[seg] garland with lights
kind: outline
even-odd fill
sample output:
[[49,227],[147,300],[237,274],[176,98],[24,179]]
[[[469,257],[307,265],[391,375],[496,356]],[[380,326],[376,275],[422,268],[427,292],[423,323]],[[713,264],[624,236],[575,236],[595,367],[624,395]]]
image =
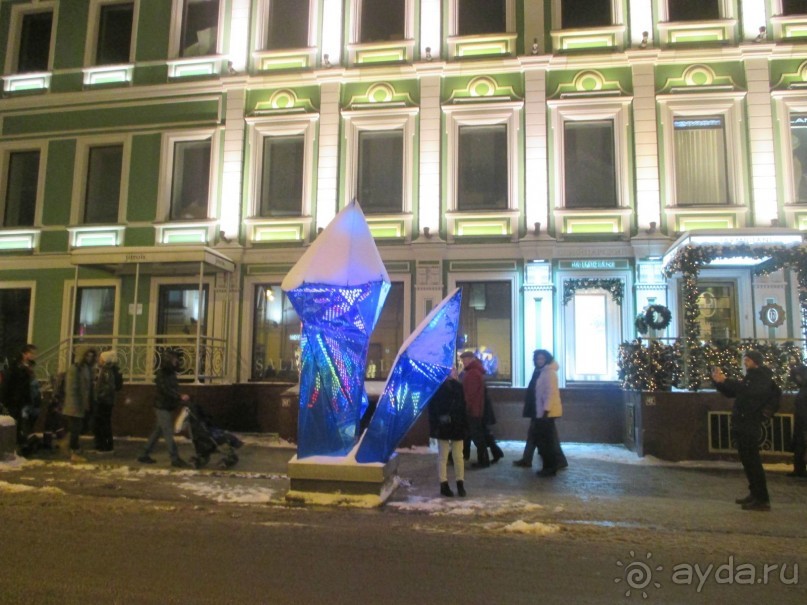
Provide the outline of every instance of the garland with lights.
[[698,390],[703,382],[703,374],[708,354],[700,342],[700,334],[697,283],[698,275],[702,267],[717,259],[726,258],[747,257],[766,260],[754,269],[755,274],[767,274],[785,267],[793,269],[797,273],[798,293],[801,310],[801,324],[803,336],[807,340],[807,245],[803,244],[791,247],[779,246],[760,246],[745,244],[703,246],[687,245],[679,249],[674,256],[662,269],[664,275],[668,278],[677,273],[682,273],[683,333],[683,354],[689,374],[685,387],[691,390]]
[[579,278],[564,280],[563,287],[563,305],[566,306],[572,299],[576,290],[593,289],[603,289],[609,292],[616,303],[621,306],[624,295],[624,281],[619,278]]

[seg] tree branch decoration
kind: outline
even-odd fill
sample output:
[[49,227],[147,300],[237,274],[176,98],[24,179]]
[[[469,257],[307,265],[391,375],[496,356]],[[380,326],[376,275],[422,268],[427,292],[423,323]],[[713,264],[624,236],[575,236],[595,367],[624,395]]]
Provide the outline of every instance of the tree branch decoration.
[[566,306],[572,299],[576,290],[595,289],[603,289],[610,293],[614,301],[621,307],[624,295],[624,281],[619,278],[581,278],[577,279],[570,279],[564,280],[563,287],[563,305]]

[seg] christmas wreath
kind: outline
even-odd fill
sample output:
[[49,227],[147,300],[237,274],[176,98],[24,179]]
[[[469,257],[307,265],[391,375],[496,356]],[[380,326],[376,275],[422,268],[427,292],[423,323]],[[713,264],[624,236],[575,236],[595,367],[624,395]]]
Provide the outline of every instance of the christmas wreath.
[[634,326],[638,334],[644,335],[648,333],[648,325],[646,321],[644,313],[639,313],[636,317],[634,322]]
[[657,330],[665,330],[670,324],[672,316],[670,311],[666,306],[654,304],[647,307],[647,308],[644,314],[644,321],[647,327]]

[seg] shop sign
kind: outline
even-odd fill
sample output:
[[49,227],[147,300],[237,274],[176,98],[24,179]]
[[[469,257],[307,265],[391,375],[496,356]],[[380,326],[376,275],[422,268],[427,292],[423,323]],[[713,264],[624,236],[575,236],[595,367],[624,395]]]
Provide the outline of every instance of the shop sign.
[[782,325],[786,318],[785,310],[779,304],[769,303],[762,307],[762,308],[759,312],[759,317],[762,323],[766,326],[774,328]]
[[559,268],[570,270],[603,270],[628,269],[628,261],[624,259],[614,260],[616,259],[580,259],[578,260],[563,260],[559,261]]

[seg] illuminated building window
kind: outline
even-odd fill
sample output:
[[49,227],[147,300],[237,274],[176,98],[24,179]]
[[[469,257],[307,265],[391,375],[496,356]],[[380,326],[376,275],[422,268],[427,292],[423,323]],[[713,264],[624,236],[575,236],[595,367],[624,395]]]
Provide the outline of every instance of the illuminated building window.
[[512,339],[512,282],[504,281],[457,281],[456,286],[462,289],[462,299],[461,322],[458,338],[458,351],[474,351],[485,367],[488,382],[509,383],[512,379],[511,355]]
[[614,128],[613,120],[600,121],[564,121],[564,184],[566,208],[614,208],[619,205],[617,197]]
[[218,135],[213,129],[167,133],[163,135],[161,156],[162,160],[161,166],[158,207],[158,216],[163,216],[167,220],[190,220],[205,221],[215,215],[210,205],[215,198],[214,193],[217,187],[215,163],[214,158],[218,157]]
[[673,122],[676,199],[678,205],[713,205],[729,203],[725,129],[722,117],[685,117],[675,118]]
[[299,381],[301,322],[288,298],[277,284],[257,284],[254,289],[254,316],[252,332],[252,350],[251,379],[259,381],[295,383]]
[[495,125],[470,125],[460,126],[459,131],[457,186],[457,209],[461,211],[488,210],[504,210],[508,208],[508,139],[507,124]]
[[73,325],[73,333],[77,338],[96,335],[115,335],[115,299],[116,291],[115,287],[79,287],[77,291],[75,313]]
[[3,227],[29,227],[34,225],[39,194],[39,183],[41,151],[37,149],[25,149],[11,152],[4,155],[5,167],[5,185],[3,189]]

